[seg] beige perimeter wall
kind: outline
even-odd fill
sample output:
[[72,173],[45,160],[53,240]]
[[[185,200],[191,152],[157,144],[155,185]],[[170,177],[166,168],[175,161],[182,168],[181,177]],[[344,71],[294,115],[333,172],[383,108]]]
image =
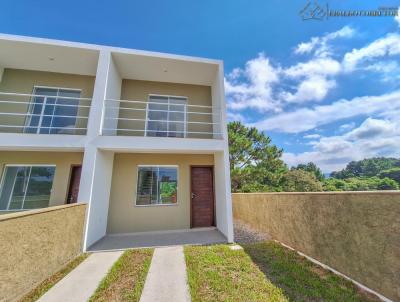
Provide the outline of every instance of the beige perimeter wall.
[[[180,96],[188,97],[188,105],[212,106],[211,86],[207,86],[183,84],[133,80],[123,80],[122,84],[121,97],[122,100],[130,100],[147,102],[150,94]],[[140,121],[130,121],[120,120],[118,126],[120,129],[143,129],[142,132],[133,133],[120,131],[118,135],[133,135],[144,136],[145,123]],[[142,119],[146,118],[146,111],[120,110],[120,118]],[[212,132],[212,125],[188,124],[187,131],[194,132]],[[187,119],[193,122],[212,122],[212,115],[198,115],[190,114]],[[121,103],[121,107],[136,108],[146,109],[145,104],[138,105],[138,104]],[[188,111],[205,112],[212,112],[209,108],[188,107]],[[197,134],[188,134],[188,137],[201,138],[211,138],[211,135]]]
[[400,301],[400,192],[366,192],[346,193],[277,193],[233,194],[233,208],[234,218],[249,224],[256,229],[269,233],[272,237],[327,265],[395,301]]
[[[213,165],[213,155],[160,154],[115,154],[114,161],[112,184],[108,220],[107,233],[126,233],[148,231],[162,230],[185,229],[190,228],[190,165]],[[177,205],[141,206],[135,206],[137,182],[138,165],[178,165],[178,182]]]
[[21,151],[0,151],[0,179],[2,179],[6,164],[20,164],[18,165],[27,164],[25,165],[34,164],[56,165],[56,169],[53,181],[53,185],[49,205],[51,206],[64,204],[66,202],[70,177],[71,167],[74,165],[82,165],[83,153],[79,152],[43,152],[37,151],[33,152]]
[[1,240],[0,249],[0,301],[14,301],[31,290],[39,283],[59,270],[67,263],[81,253],[85,213],[86,207],[84,203],[74,205],[66,205],[43,209],[4,215],[0,216],[0,236]]

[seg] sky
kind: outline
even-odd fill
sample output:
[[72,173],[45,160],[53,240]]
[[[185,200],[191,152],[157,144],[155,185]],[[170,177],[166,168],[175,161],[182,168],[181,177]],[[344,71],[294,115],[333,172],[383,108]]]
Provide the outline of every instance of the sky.
[[[3,2],[0,12],[0,32],[4,33],[108,45],[220,59],[224,60],[226,100],[229,120],[239,120],[247,125],[256,127],[272,138],[272,142],[284,150],[283,158],[289,166],[313,161],[326,173],[341,169],[350,161],[376,156],[400,157],[400,17],[332,17],[321,20],[303,20],[300,13],[309,0],[193,1],[154,1],[112,1],[96,0],[80,1],[15,0]],[[341,10],[374,10],[380,7],[400,7],[400,0],[363,1],[351,0],[341,1],[317,0],[320,7]]]

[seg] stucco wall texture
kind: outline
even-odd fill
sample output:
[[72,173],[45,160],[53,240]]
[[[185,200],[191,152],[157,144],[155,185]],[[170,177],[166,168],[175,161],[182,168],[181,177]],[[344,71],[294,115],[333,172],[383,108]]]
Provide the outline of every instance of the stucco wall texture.
[[85,213],[86,209],[86,204],[75,204],[58,206],[42,209],[4,215],[0,216],[0,236],[1,240],[0,249],[0,301],[15,301],[33,288],[39,283],[59,270],[67,263],[81,253]]
[[[114,159],[113,174],[109,208],[107,233],[111,234],[116,233],[127,233],[149,231],[184,229],[190,228],[190,165],[213,165],[214,159],[213,154],[135,154],[121,153],[115,155]],[[178,170],[177,204],[171,205],[145,206],[136,206],[137,177],[139,165],[147,165],[151,166],[164,165],[172,165],[177,166]]]
[[304,193],[240,193],[232,195],[234,218],[244,222],[261,231],[267,232],[275,239],[333,268],[394,301],[400,301],[400,191],[395,192],[368,192]]

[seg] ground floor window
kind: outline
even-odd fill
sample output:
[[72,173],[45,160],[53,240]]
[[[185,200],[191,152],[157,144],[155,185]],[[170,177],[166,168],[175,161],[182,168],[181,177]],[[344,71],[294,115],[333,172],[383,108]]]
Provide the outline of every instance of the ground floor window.
[[55,166],[21,166],[7,165],[4,170],[0,190],[0,210],[7,210],[12,211],[48,207],[55,171]]
[[177,190],[178,184],[177,180],[178,168],[175,166],[139,166],[138,171],[137,192],[136,205],[152,205],[173,204],[177,204]]

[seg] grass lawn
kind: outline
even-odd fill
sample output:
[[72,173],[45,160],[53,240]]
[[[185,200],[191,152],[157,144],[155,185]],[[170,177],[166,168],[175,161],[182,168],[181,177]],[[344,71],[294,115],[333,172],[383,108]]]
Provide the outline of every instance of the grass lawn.
[[89,301],[91,302],[106,301],[139,301],[150,264],[153,252],[153,249],[138,249],[136,250],[131,250],[125,251],[122,255],[114,264],[106,276],[101,282],[99,286]]
[[193,302],[200,301],[244,301],[248,302],[255,301],[287,301],[281,290],[270,282],[252,261],[250,257],[242,250],[232,251],[228,245],[214,245],[212,246],[195,246],[185,247],[185,255],[187,266],[189,286]]
[[353,283],[329,271],[325,270],[309,261],[295,252],[284,247],[277,243],[269,241],[259,243],[243,245],[245,251],[264,273],[267,278],[274,284],[283,290],[284,295],[291,301],[344,301],[348,302],[357,301],[380,301],[378,298],[365,292],[361,292]]
[[19,302],[29,302],[36,301],[43,295],[52,287],[59,281],[76,267],[84,260],[90,255],[88,253],[84,253],[73,260],[65,266],[65,267],[55,274],[42,282],[34,289],[22,298]]

